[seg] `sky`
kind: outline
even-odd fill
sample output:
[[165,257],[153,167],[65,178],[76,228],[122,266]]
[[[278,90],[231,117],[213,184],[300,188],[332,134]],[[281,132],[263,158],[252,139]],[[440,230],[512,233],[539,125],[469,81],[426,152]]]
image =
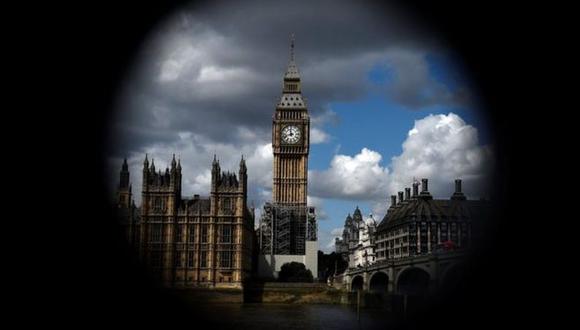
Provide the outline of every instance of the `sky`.
[[209,194],[211,160],[216,153],[223,170],[237,171],[241,156],[246,157],[249,177],[249,201],[258,209],[271,198],[272,172],[271,126],[277,98],[282,94],[282,80],[289,58],[290,34],[295,34],[295,57],[302,80],[302,88],[311,118],[311,143],[308,179],[308,202],[317,208],[320,250],[331,252],[334,248],[334,238],[341,234],[346,216],[358,206],[365,217],[381,221],[390,203],[390,196],[412,185],[413,179],[428,178],[430,192],[437,198],[448,198],[453,192],[455,178],[463,179],[463,191],[471,198],[488,198],[487,187],[494,161],[489,129],[474,86],[457,55],[445,44],[444,39],[397,9],[359,1],[242,1],[215,1],[205,7],[182,7],[157,25],[145,40],[120,87],[111,126],[108,163],[112,188],[116,184],[123,158],[128,160],[135,201],[139,206],[142,165],[146,152],[159,169],[165,169],[174,154],[181,159],[184,197]]

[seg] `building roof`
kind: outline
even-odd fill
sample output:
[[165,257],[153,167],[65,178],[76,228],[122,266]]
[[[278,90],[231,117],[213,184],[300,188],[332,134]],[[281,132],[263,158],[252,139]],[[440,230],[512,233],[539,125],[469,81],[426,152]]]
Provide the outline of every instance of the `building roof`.
[[284,77],[285,81],[287,79],[289,80],[300,79],[299,71],[295,62],[294,55],[294,35],[291,36],[290,55],[290,60],[285,74]]
[[353,214],[353,221],[358,222],[362,222],[363,220],[362,214],[360,210],[357,206]]
[[277,105],[277,108],[300,109],[306,109],[306,103],[304,99],[300,93],[283,93]]
[[182,199],[179,207],[181,212],[187,210],[187,214],[210,214],[210,198],[201,198],[195,197],[192,199]]
[[401,202],[394,206],[391,206],[377,228],[378,231],[386,230],[407,222],[422,221],[430,222],[437,221],[471,221],[485,213],[483,209],[489,209],[489,202],[481,200],[462,200],[458,199],[440,200],[418,197]]

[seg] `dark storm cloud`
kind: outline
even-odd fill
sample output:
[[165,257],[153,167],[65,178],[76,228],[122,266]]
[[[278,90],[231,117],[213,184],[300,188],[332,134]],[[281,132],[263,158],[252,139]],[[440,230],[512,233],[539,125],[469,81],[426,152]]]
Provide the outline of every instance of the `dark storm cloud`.
[[431,39],[424,38],[416,23],[404,18],[401,13],[368,3],[341,1],[293,2],[255,1],[223,1],[193,10],[184,8],[173,16],[144,44],[119,106],[119,116],[113,129],[128,141],[117,146],[134,150],[150,142],[176,139],[176,131],[188,131],[204,135],[217,142],[247,142],[239,136],[241,127],[253,132],[257,140],[268,142],[271,122],[270,116],[281,92],[282,76],[289,58],[289,34],[296,33],[296,58],[302,75],[305,94],[312,117],[322,116],[329,102],[353,100],[365,94],[370,88],[366,74],[376,62],[391,59],[402,80],[388,91],[394,100],[414,106],[418,103],[413,86],[425,86],[433,94],[429,100],[422,100],[420,105],[441,101],[451,97],[446,89],[440,86],[430,87],[424,72],[413,72],[425,51],[438,48]]
[[[427,53],[444,51],[432,34],[421,30],[419,26],[396,10],[359,1],[222,1],[209,3],[205,8],[184,8],[167,19],[144,42],[130,73],[122,84],[117,104],[116,115],[111,125],[110,154],[114,174],[121,158],[128,156],[137,200],[139,196],[139,176],[144,153],[167,163],[173,153],[181,155],[185,174],[184,190],[187,194],[207,192],[209,188],[208,163],[213,153],[217,153],[223,163],[234,169],[242,154],[247,154],[251,188],[249,199],[255,200],[257,205],[270,198],[272,153],[268,145],[271,138],[271,118],[282,89],[282,78],[289,59],[289,35],[294,32],[296,39],[296,59],[302,78],[303,90],[312,119],[313,131],[324,137],[324,126],[340,120],[328,105],[332,102],[351,101],[362,98],[371,90],[383,89],[385,96],[411,109],[437,104],[455,103],[458,96],[431,78],[425,57]],[[378,64],[383,65],[397,78],[387,86],[371,85],[367,73]]]

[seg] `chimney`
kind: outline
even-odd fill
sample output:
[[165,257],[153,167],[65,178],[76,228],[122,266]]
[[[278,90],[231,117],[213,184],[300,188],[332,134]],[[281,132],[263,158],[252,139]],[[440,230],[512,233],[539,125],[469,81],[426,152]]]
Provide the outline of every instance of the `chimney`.
[[409,188],[405,188],[405,199],[406,201],[410,200],[411,189]]
[[420,196],[424,199],[432,199],[432,197],[428,190],[428,180],[427,178],[423,178],[422,181],[422,190],[420,194]]
[[462,180],[460,179],[456,179],[455,182],[455,191],[451,198],[453,200],[466,200],[466,198],[464,194],[462,192]]
[[455,193],[461,193],[462,191],[462,180],[460,179],[456,179],[455,182]]
[[422,193],[427,192],[428,194],[428,180],[427,178],[423,178],[422,181]]
[[396,200],[396,195],[392,195],[390,196],[391,200],[391,206],[389,207],[395,207],[397,203]]
[[418,182],[414,182],[413,185],[413,197],[417,198],[419,194],[418,189],[419,184]]
[[403,201],[403,191],[399,191],[398,193],[399,203],[400,205]]

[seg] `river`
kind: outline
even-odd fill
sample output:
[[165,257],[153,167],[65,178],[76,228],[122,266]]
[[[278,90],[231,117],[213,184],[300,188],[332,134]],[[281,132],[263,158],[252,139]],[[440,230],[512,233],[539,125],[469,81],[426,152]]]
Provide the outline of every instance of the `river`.
[[209,304],[197,307],[197,311],[202,313],[209,323],[217,329],[272,329],[276,330],[293,329],[384,329],[393,324],[392,318],[386,310],[376,309],[360,309],[360,320],[357,320],[357,314],[356,307],[346,305],[286,304],[257,304]]

